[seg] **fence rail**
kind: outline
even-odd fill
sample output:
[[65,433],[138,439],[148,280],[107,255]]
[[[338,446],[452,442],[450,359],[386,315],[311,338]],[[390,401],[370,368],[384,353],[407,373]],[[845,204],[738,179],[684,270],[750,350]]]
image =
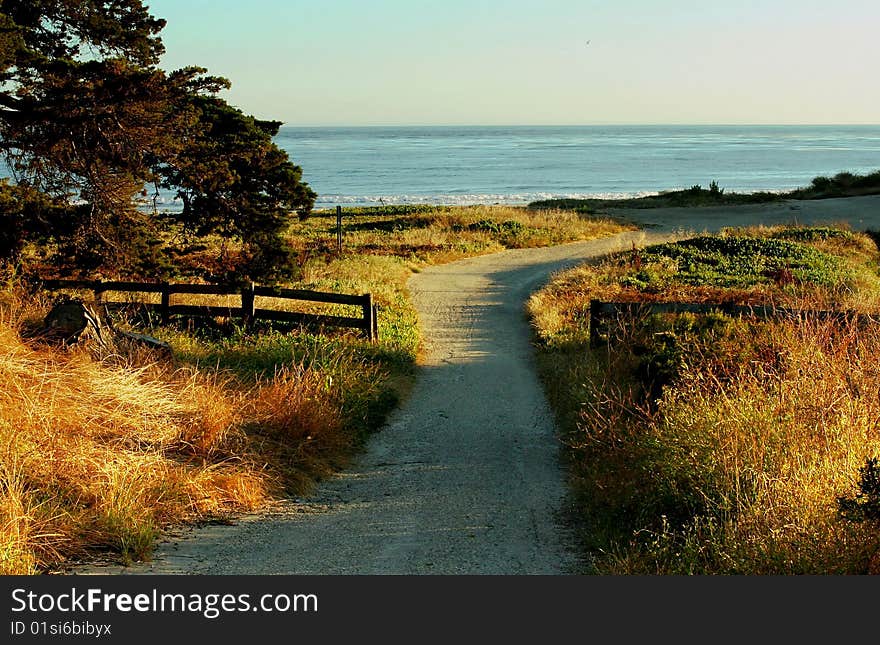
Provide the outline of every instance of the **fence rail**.
[[621,315],[634,316],[642,316],[667,313],[686,313],[705,314],[717,312],[732,316],[749,316],[757,318],[790,318],[803,317],[821,320],[854,320],[861,323],[872,322],[880,322],[880,316],[849,311],[829,310],[814,310],[787,308],[770,305],[742,305],[731,303],[643,302],[605,302],[593,299],[590,304],[590,320],[589,325],[591,346],[595,347],[600,344],[605,319]]
[[[264,286],[246,285],[240,288],[218,285],[126,282],[122,281],[46,280],[41,283],[47,290],[75,289],[92,290],[98,301],[109,309],[118,309],[135,304],[160,315],[163,324],[167,324],[173,316],[241,318],[246,326],[251,326],[255,320],[260,320],[300,324],[312,324],[359,329],[365,337],[374,342],[378,339],[378,306],[373,302],[371,294],[357,295],[331,293]],[[255,307],[256,297],[263,297],[357,306],[361,308],[362,317],[353,317],[299,313]],[[171,297],[177,294],[231,296],[240,296],[240,306],[235,307],[171,304]],[[106,301],[102,295],[108,292],[153,293],[161,295],[161,303]]]

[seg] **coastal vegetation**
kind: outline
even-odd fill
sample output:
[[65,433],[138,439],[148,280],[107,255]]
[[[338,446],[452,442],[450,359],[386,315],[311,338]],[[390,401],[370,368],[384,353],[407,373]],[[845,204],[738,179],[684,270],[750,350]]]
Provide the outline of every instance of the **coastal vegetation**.
[[[93,273],[97,272],[135,277],[161,275],[180,239],[201,239],[209,234],[238,244],[240,252],[225,259],[225,270],[216,280],[282,280],[292,264],[283,235],[292,212],[308,214],[316,195],[301,179],[301,171],[273,141],[281,122],[257,119],[228,104],[219,94],[231,85],[227,79],[209,75],[204,68],[192,66],[169,72],[158,67],[164,48],[160,35],[166,21],[154,17],[140,0],[54,0],[36,3],[29,0],[4,0],[0,5],[0,150],[15,182],[0,182],[0,257],[16,262],[27,243],[37,243],[51,253],[50,261]],[[150,193],[161,189],[175,193],[184,206],[178,211],[159,214],[149,208]]]
[[[343,253],[336,252],[335,217],[293,218],[284,236],[296,261],[294,278],[284,284],[303,288],[350,293],[371,292],[380,307],[378,343],[372,344],[350,332],[266,326],[249,332],[222,318],[192,329],[182,324],[144,328],[135,316],[117,319],[117,325],[147,332],[170,343],[175,358],[168,360],[137,347],[116,347],[111,353],[94,346],[59,348],[45,342],[38,332],[51,300],[27,276],[51,269],[37,244],[24,245],[18,264],[10,264],[0,299],[0,493],[0,571],[6,574],[43,572],[98,553],[111,553],[125,561],[148,558],[158,534],[175,523],[227,517],[234,513],[257,510],[280,496],[306,494],[316,481],[344,465],[409,388],[420,346],[417,318],[406,291],[406,278],[425,265],[500,250],[598,237],[625,229],[616,223],[569,213],[541,214],[511,207],[429,208],[390,208],[346,212]],[[222,238],[206,238],[206,244],[182,249],[174,259],[179,274],[193,280],[216,272],[223,262]]]
[[728,192],[713,180],[707,189],[698,184],[687,189],[666,191],[644,197],[621,199],[555,199],[536,201],[528,206],[533,209],[565,209],[587,213],[596,213],[615,208],[648,209],[654,208],[723,206],[775,202],[787,200],[808,200],[880,194],[880,170],[863,175],[847,172],[838,173],[832,177],[820,176],[814,178],[809,186],[788,191],[773,192],[763,191],[744,193]]
[[[538,339],[542,379],[561,424],[577,498],[578,519],[592,571],[600,573],[679,574],[812,574],[877,572],[880,561],[880,535],[877,530],[876,459],[880,451],[877,433],[880,343],[875,321],[854,314],[876,312],[880,303],[879,253],[872,236],[839,228],[758,227],[687,239],[616,254],[601,263],[566,271],[530,299],[529,308]],[[591,299],[628,302],[696,302],[720,304],[713,313],[623,315],[610,321],[598,344],[590,342],[589,315]],[[724,315],[722,303],[773,306],[807,312],[762,319]],[[847,311],[843,316],[812,316],[808,311]]]
[[[148,558],[157,537],[175,523],[225,519],[284,496],[307,494],[315,482],[345,465],[409,388],[421,344],[416,315],[405,288],[408,276],[428,265],[491,252],[596,238],[629,228],[593,212],[614,206],[706,205],[871,194],[880,186],[880,173],[819,178],[800,193],[737,195],[712,184],[631,202],[557,201],[517,207],[388,206],[345,209],[340,246],[334,212],[313,211],[316,194],[302,179],[302,170],[273,141],[281,123],[249,116],[219,96],[230,82],[195,66],[169,72],[160,68],[163,24],[141,0],[0,0],[0,150],[11,178],[0,181],[0,575],[55,571],[79,559],[110,552],[125,562]],[[618,256],[600,267],[568,273],[531,302],[542,340],[548,388],[567,427],[584,509],[596,515],[599,530],[592,534],[597,570],[618,572],[741,571],[859,571],[871,566],[876,548],[876,436],[877,343],[856,324],[805,321],[747,322],[718,315],[658,317],[610,329],[601,352],[584,345],[587,298],[683,298],[870,310],[878,303],[877,249],[866,236],[835,229],[759,229],[685,241]],[[247,329],[226,318],[156,325],[133,310],[114,321],[119,328],[149,333],[172,346],[172,358],[135,345],[53,345],[41,321],[52,303],[41,280],[58,277],[186,281],[230,285],[254,281],[304,289],[372,294],[380,310],[376,344],[348,332],[265,323]],[[159,190],[176,194],[182,208],[158,211]],[[309,305],[297,311],[345,315],[344,305]]]

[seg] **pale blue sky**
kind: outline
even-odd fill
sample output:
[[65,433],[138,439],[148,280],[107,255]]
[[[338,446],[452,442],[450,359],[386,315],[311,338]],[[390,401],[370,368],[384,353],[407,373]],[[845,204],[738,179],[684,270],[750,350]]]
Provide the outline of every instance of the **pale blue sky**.
[[447,0],[441,2],[410,0],[146,0],[155,15],[167,18],[165,68],[197,64],[233,81],[227,99],[247,112],[297,125],[456,124],[793,123],[880,123],[880,87],[875,78],[880,55],[880,2],[872,0]]

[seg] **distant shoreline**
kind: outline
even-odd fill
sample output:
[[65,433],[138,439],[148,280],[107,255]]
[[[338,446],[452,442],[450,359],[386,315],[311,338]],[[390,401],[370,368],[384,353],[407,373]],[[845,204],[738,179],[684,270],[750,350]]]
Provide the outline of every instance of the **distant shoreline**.
[[[339,206],[346,208],[369,208],[387,206],[401,207],[406,206],[432,206],[443,207],[500,205],[505,206],[527,206],[536,202],[569,200],[623,202],[684,191],[691,187],[680,186],[658,191],[641,191],[614,193],[560,193],[538,192],[523,196],[507,195],[454,195],[445,200],[443,195],[411,196],[401,199],[394,199],[394,196],[368,196],[364,198],[343,196],[339,199],[330,199],[319,195],[315,205],[315,210],[330,209]],[[737,195],[748,195],[767,194],[784,195],[790,193],[792,189],[780,188],[765,190],[760,189],[735,191]]]
[[475,124],[331,124],[297,124],[284,122],[281,129],[342,130],[449,129],[577,129],[628,128],[676,128],[687,129],[710,128],[814,128],[820,129],[857,128],[873,128],[880,127],[880,123],[867,123],[817,124],[813,123],[797,124],[773,123],[746,123],[742,124],[722,123],[677,123],[673,124],[651,123],[607,123],[585,124],[489,124],[485,125]]
[[785,191],[807,186],[813,177],[843,172],[868,173],[880,168],[880,126],[642,126],[491,126],[431,127],[409,126],[282,128],[274,141],[302,168],[303,178],[319,195],[318,206],[401,204],[524,204],[547,199],[630,198],[716,182],[728,192]]

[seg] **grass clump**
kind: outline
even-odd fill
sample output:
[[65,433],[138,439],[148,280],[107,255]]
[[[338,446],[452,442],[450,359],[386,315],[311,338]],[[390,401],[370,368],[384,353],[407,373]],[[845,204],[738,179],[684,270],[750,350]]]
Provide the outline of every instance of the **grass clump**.
[[[49,570],[105,549],[118,553],[123,562],[148,558],[158,534],[173,523],[255,510],[280,493],[306,493],[315,482],[340,467],[393,404],[395,395],[381,364],[349,352],[342,343],[328,343],[307,360],[296,354],[261,356],[263,370],[255,369],[257,361],[237,365],[227,356],[228,367],[205,367],[189,357],[176,363],[132,361],[119,356],[96,357],[82,350],[62,350],[23,342],[17,330],[6,324],[0,326],[0,380],[6,395],[0,405],[0,567],[4,573],[23,574]],[[220,348],[212,360],[224,355]]]
[[[582,267],[563,274],[530,300],[530,312],[540,340],[540,365],[546,390],[564,428],[584,529],[584,543],[597,573],[683,574],[860,573],[878,569],[880,540],[874,523],[845,517],[870,503],[863,468],[880,454],[876,425],[880,387],[880,334],[874,325],[799,317],[764,321],[713,314],[656,315],[611,322],[606,345],[591,349],[586,313],[592,297],[708,300],[710,295],[734,302],[773,302],[807,309],[841,300],[841,288],[876,303],[877,283],[861,276],[875,271],[878,250],[865,235],[834,229],[772,229],[742,231],[661,246],[617,256],[600,266]],[[628,280],[653,263],[666,263],[669,279],[648,294]],[[758,252],[775,260],[769,269],[796,271],[806,258],[812,269],[799,274],[800,285],[767,278],[768,266],[747,259]]]
[[[0,504],[5,552],[17,555],[2,562],[3,573],[31,573],[58,565],[67,558],[83,556],[95,547],[112,548],[126,560],[142,558],[148,553],[159,528],[171,521],[203,511],[223,510],[212,501],[223,497],[231,508],[251,508],[265,499],[271,486],[255,469],[241,468],[240,478],[232,476],[236,470],[220,463],[213,465],[183,455],[206,456],[211,448],[221,448],[235,433],[235,423],[221,413],[231,407],[222,390],[191,373],[168,374],[162,380],[151,374],[155,366],[126,369],[103,364],[82,353],[26,346],[12,327],[0,325],[0,380],[6,395],[0,408]],[[194,428],[218,428],[218,436],[201,450],[194,448],[201,436]]]

